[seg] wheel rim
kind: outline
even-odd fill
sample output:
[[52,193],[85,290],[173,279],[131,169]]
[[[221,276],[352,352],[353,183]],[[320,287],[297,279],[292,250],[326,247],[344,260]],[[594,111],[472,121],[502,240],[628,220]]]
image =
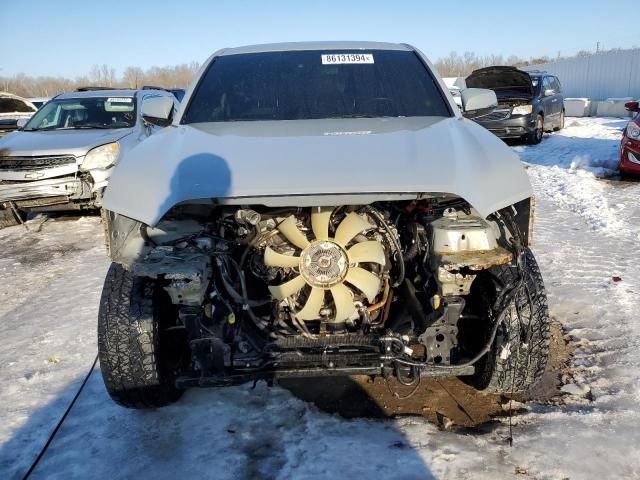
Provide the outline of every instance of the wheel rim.
[[539,116],[536,121],[536,138],[539,140],[541,140],[543,135],[543,123],[541,118]]

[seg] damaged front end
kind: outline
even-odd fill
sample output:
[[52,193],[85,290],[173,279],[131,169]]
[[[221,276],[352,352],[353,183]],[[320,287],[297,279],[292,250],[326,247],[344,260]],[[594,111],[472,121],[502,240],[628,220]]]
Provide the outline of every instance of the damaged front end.
[[364,205],[297,207],[234,206],[211,202],[185,203],[173,207],[154,228],[111,211],[103,211],[109,257],[134,276],[149,279],[164,292],[163,312],[170,312],[171,320],[161,328],[178,333],[190,355],[174,368],[176,386],[223,386],[259,379],[271,380],[289,376],[370,375],[395,376],[405,384],[414,384],[422,376],[473,376],[476,364],[494,340],[503,312],[517,286],[517,275],[509,285],[495,279],[491,269],[506,265],[519,266],[530,238],[532,214],[532,197],[483,218],[462,198],[444,195],[420,195],[414,200],[382,201]]
[[93,172],[78,170],[78,159],[73,155],[33,156],[0,156],[0,208],[27,211],[34,209],[41,211],[52,210],[67,210],[99,207],[101,196],[101,188],[97,188]]

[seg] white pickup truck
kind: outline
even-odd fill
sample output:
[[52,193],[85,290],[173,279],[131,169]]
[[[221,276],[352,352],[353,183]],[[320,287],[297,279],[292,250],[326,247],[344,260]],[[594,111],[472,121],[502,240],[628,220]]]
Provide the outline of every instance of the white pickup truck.
[[[129,152],[115,169],[103,202],[109,254],[113,263],[105,281],[97,325],[100,364],[107,391],[116,402],[129,407],[154,407],[175,401],[190,386],[223,386],[256,380],[297,376],[364,375],[393,377],[416,390],[425,376],[459,376],[479,390],[509,394],[526,390],[542,374],[547,360],[550,323],[542,279],[531,250],[532,190],[519,158],[498,138],[463,115],[425,55],[409,45],[360,42],[326,42],[264,45],[219,50],[205,63],[170,126]],[[464,89],[460,101],[465,114],[494,108],[497,95],[485,89]]]

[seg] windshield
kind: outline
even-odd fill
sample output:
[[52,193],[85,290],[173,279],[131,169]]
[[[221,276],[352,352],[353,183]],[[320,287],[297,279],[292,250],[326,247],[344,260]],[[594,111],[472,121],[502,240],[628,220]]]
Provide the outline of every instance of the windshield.
[[55,99],[49,102],[40,109],[25,126],[24,130],[30,131],[39,130],[86,129],[104,129],[127,128],[134,126],[136,122],[136,103],[134,97],[101,97],[97,98],[87,98]]
[[292,51],[229,55],[216,58],[203,76],[187,107],[182,123],[266,120],[288,120],[334,118],[435,116],[452,116],[434,77],[414,52],[406,51],[372,50],[365,52],[334,51]]

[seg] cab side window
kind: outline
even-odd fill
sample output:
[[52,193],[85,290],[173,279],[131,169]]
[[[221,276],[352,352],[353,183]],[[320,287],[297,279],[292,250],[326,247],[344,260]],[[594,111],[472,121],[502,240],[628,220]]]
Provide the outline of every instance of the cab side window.
[[552,77],[553,79],[553,87],[556,93],[561,93],[562,89],[561,90],[561,85],[559,79],[556,77]]

